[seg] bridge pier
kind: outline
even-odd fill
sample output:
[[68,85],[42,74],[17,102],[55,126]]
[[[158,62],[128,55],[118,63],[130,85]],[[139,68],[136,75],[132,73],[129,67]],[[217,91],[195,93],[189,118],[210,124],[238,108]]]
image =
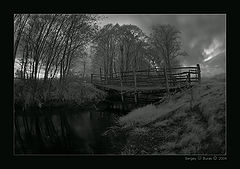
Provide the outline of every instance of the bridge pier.
[[138,102],[138,93],[136,92],[134,92],[134,99],[136,105]]

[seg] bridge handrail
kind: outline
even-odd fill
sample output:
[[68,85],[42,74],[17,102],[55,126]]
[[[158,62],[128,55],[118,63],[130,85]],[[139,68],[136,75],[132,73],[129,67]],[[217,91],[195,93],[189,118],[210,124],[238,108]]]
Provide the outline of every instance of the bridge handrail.
[[[138,73],[139,72],[147,72],[145,73],[150,72],[163,72],[164,70],[164,68],[151,68],[149,69],[137,70],[134,72]],[[170,69],[168,68],[165,69],[168,71],[178,69],[191,69],[189,70],[193,69],[197,70],[198,68],[199,67],[194,67],[190,66],[192,67],[174,67]],[[116,74],[120,74],[120,73],[124,74],[133,73],[134,71],[126,71],[122,72],[115,72],[111,73],[112,75]],[[96,74],[93,73],[92,75],[100,75],[100,73],[98,74],[94,73]]]
[[[124,83],[132,83],[134,80],[136,84],[138,82],[144,83],[144,79],[145,80],[148,81],[152,80],[152,82],[156,82],[157,78],[159,80],[167,81],[165,80],[164,79],[166,75],[168,81],[171,83],[172,79],[178,82],[181,79],[187,79],[187,77],[190,83],[197,80],[199,82],[201,81],[200,66],[198,65],[195,67],[190,66],[186,67],[177,67],[171,68],[171,70],[182,70],[186,69],[189,71],[179,72],[170,71],[170,69],[154,68],[142,70],[139,70],[135,72],[134,71],[130,71],[122,72],[123,73],[118,72],[106,75],[98,74],[91,74],[91,81],[92,83],[96,82],[104,84],[110,84],[117,81],[121,81]],[[193,74],[194,75],[196,76],[194,78]],[[154,73],[154,74],[151,73],[155,72]],[[145,82],[145,83],[149,83],[147,82]],[[145,73],[147,74],[142,74]]]

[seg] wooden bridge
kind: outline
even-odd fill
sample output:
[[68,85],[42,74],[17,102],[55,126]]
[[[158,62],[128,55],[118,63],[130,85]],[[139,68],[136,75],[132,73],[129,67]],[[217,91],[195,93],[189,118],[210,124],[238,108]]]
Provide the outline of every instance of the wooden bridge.
[[147,98],[150,99],[150,103],[153,99],[153,95],[158,98],[167,93],[168,94],[173,91],[187,86],[191,86],[195,83],[200,83],[201,79],[201,72],[199,64],[197,64],[196,67],[180,67],[168,69],[164,68],[152,69],[134,71],[122,72],[112,73],[114,74],[103,75],[100,70],[100,74],[91,74],[91,82],[99,89],[114,93],[118,93],[121,97],[121,101],[129,101],[130,97],[136,103],[142,99],[147,100],[146,97],[140,97],[147,94],[152,96]]

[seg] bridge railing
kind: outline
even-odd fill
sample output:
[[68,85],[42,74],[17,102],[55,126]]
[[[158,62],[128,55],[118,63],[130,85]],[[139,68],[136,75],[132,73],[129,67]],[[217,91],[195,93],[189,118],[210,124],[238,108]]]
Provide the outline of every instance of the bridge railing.
[[158,85],[164,87],[167,85],[170,87],[181,85],[185,85],[187,83],[201,82],[201,76],[200,65],[199,67],[198,63],[196,67],[179,67],[168,69],[161,68],[155,69],[150,69],[134,71],[129,71],[113,73],[108,75],[96,74],[91,74],[91,82],[94,84],[102,85],[127,86],[141,87],[154,86]]

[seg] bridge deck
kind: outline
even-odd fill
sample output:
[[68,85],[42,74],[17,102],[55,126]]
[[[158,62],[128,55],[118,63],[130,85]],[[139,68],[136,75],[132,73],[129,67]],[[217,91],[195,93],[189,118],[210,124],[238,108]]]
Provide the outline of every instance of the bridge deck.
[[[99,89],[115,93],[121,95],[122,101],[125,100],[123,97],[134,97],[135,103],[139,100],[144,100],[153,98],[155,94],[162,95],[184,87],[189,87],[196,83],[200,82],[201,78],[199,65],[196,67],[186,67],[172,68],[171,70],[165,69],[151,69],[145,70],[124,72],[111,74],[109,76],[108,74],[102,75],[100,70],[100,74],[91,74],[91,82]],[[146,97],[145,94],[150,95],[150,97]]]
[[[121,92],[135,92],[135,88],[131,86],[123,86],[121,89],[121,86],[112,85],[108,85],[94,84],[99,88],[105,90],[114,90],[119,92],[123,91]],[[154,86],[148,86],[136,87],[136,90],[137,92],[142,91],[166,91],[166,87],[161,86],[157,86],[158,85]],[[189,84],[186,84],[177,86],[169,87],[169,90],[172,90],[180,88],[187,86],[189,86]]]

